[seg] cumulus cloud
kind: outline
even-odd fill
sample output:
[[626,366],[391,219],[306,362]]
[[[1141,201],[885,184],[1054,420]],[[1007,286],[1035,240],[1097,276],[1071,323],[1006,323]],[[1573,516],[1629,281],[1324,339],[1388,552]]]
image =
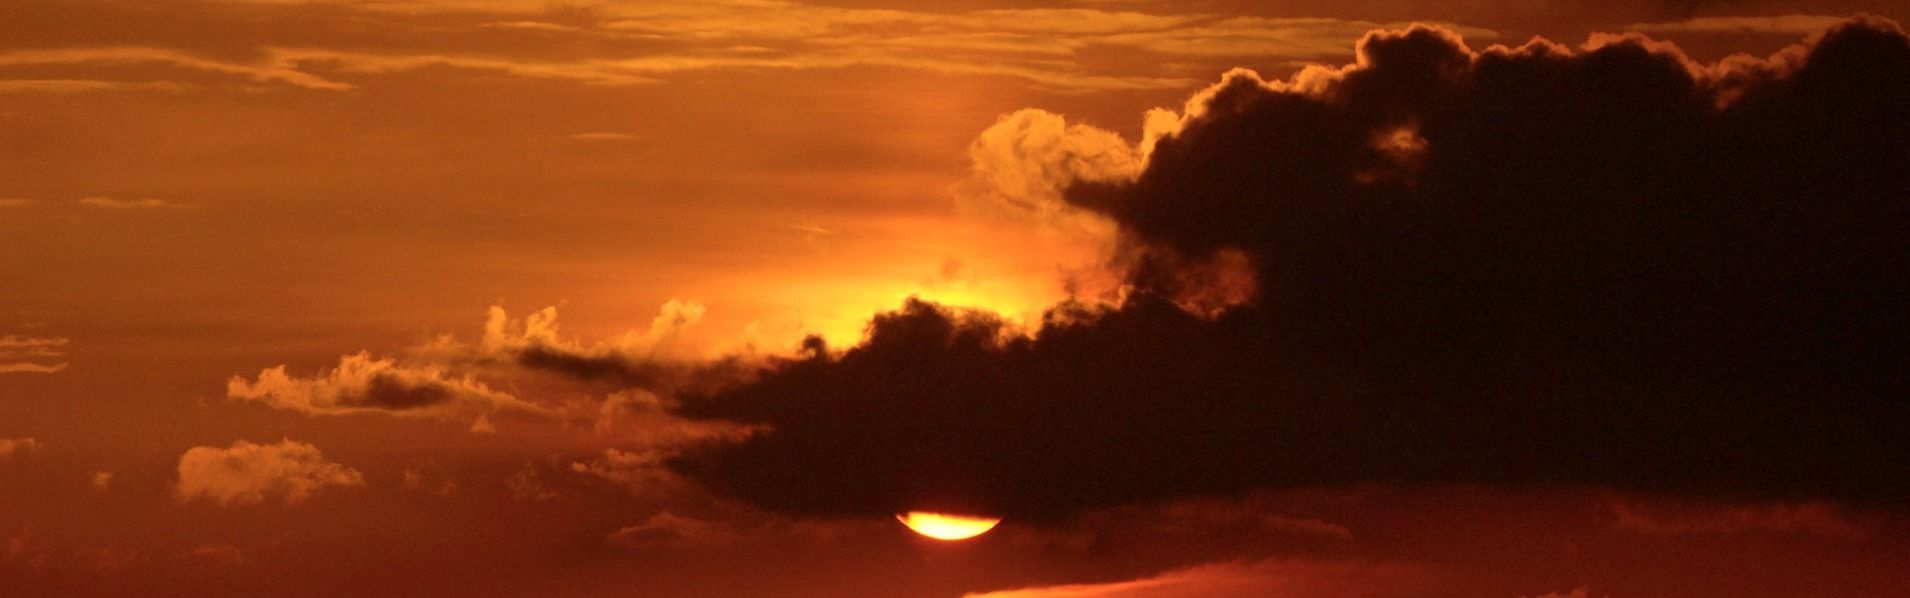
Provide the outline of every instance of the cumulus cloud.
[[704,367],[690,367],[699,355],[679,339],[684,331],[700,322],[707,308],[697,302],[672,299],[664,304],[646,329],[591,343],[565,337],[560,331],[557,307],[548,307],[515,319],[500,305],[489,308],[479,341],[470,344],[447,335],[408,352],[415,361],[453,366],[518,368],[554,374],[567,379],[590,382],[602,381],[649,389],[663,389]]
[[202,499],[222,507],[255,505],[276,499],[287,505],[301,503],[330,487],[363,486],[363,476],[356,470],[325,459],[317,447],[311,444],[285,439],[275,444],[257,444],[242,440],[234,442],[230,447],[202,446],[189,449],[179,459],[175,498],[183,503]]
[[252,381],[236,376],[227,381],[227,395],[230,400],[256,402],[276,408],[316,415],[335,415],[359,413],[383,413],[404,417],[448,419],[474,419],[491,412],[541,413],[544,409],[504,392],[494,390],[469,375],[457,376],[436,365],[403,366],[392,359],[376,359],[362,352],[342,357],[337,367],[309,378],[292,377],[283,365],[264,370]]
[[[1671,45],[1637,35],[1597,36],[1579,49],[1544,41],[1474,50],[1453,30],[1421,26],[1367,34],[1352,65],[1309,68],[1282,82],[1235,70],[1156,128],[1149,146],[1106,155],[1077,149],[1113,141],[1034,112],[1010,117],[1001,131],[1041,130],[1029,148],[983,141],[1008,160],[1060,160],[990,185],[1045,193],[1059,183],[1067,206],[1113,220],[1131,261],[1125,298],[1115,306],[1064,304],[1050,310],[1038,336],[1011,334],[999,317],[916,302],[875,320],[863,345],[775,362],[750,384],[685,396],[680,414],[770,427],[773,431],[671,461],[683,473],[771,510],[812,515],[877,514],[932,507],[1045,519],[1104,505],[1271,487],[1372,481],[1575,482],[1678,493],[1910,500],[1910,458],[1898,449],[1910,345],[1909,223],[1901,206],[1910,189],[1910,40],[1894,22],[1858,17],[1769,58],[1697,63]],[[1141,168],[1096,181],[1101,154]]]
[[1130,180],[1141,171],[1144,155],[1116,134],[1086,125],[1068,123],[1063,116],[1035,109],[1025,109],[1003,116],[970,143],[971,178],[958,195],[986,207],[1023,212],[1045,221],[1086,212],[1065,203],[1061,192],[1080,181],[1109,182]]

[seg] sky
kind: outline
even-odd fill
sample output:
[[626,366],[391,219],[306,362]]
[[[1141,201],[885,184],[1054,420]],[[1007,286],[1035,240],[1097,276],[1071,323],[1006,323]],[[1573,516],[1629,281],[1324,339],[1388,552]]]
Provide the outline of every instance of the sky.
[[[1226,596],[1563,598],[1897,596],[1910,580],[1910,234],[1910,3],[1878,0],[1489,0],[937,2],[411,0],[7,0],[0,15],[0,596]],[[894,517],[912,510],[1001,518],[992,532],[952,543],[914,534]]]

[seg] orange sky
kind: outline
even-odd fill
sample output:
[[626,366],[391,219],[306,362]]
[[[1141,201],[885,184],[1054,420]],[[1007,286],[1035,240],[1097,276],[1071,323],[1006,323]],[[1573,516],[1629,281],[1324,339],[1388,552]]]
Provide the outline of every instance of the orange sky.
[[[796,354],[806,334],[839,349],[859,342],[871,317],[913,297],[1000,313],[1022,335],[1057,301],[1119,302],[1126,260],[1109,220],[1056,206],[1069,181],[1131,178],[1143,165],[1150,109],[1176,109],[1237,66],[1279,81],[1308,64],[1346,65],[1365,32],[1432,22],[1480,48],[1543,36],[1575,46],[1594,32],[1638,32],[1676,43],[1699,61],[1773,53],[1858,12],[1910,20],[1910,6],[1892,0],[1320,2],[895,2],[428,0],[6,0],[0,9],[0,595],[59,595],[1148,596],[1888,596],[1910,585],[1910,523],[1901,508],[1830,500],[1660,496],[1585,485],[1374,484],[1262,491],[1097,509],[1054,526],[1012,521],[964,545],[918,539],[886,517],[819,518],[768,511],[676,475],[661,463],[676,449],[770,432],[674,416],[672,391],[697,388],[688,371],[727,358],[743,371]],[[569,377],[509,364],[516,350],[545,347],[657,366],[667,385],[630,384],[641,372]],[[430,408],[389,411],[350,403],[381,374],[431,387]]]

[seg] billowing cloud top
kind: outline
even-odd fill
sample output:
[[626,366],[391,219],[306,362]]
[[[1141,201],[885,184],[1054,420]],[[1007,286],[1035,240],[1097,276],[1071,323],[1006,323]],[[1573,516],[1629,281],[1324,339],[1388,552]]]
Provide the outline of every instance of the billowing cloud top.
[[806,514],[879,513],[935,506],[1038,518],[1131,501],[1303,484],[1375,481],[1582,482],[1648,490],[1905,500],[1910,461],[1896,439],[1910,418],[1904,401],[1910,350],[1910,220],[1910,39],[1890,21],[1858,17],[1771,57],[1698,64],[1670,45],[1638,36],[1597,36],[1577,50],[1545,41],[1474,52],[1455,32],[1424,26],[1367,34],[1353,66],[1309,68],[1282,82],[1238,70],[1193,98],[1175,126],[1149,141],[1138,175],[1078,178],[1064,193],[1068,206],[1112,218],[1133,258],[1127,297],[1116,307],[1057,306],[1039,335],[1018,335],[992,317],[917,302],[874,322],[864,345],[779,364],[752,384],[686,401],[684,414],[770,425],[777,431],[677,461],[679,470],[768,508]]

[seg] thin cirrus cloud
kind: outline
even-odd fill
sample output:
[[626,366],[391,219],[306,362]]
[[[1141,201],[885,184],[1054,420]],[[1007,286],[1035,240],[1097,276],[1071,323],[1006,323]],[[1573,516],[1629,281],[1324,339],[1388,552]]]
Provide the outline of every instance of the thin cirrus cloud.
[[179,207],[182,205],[160,199],[150,198],[122,199],[104,196],[92,196],[77,200],[77,204],[84,207],[117,210],[154,209],[172,207]]
[[[290,68],[285,64],[236,62],[202,57],[177,49],[134,46],[114,46],[89,48],[29,49],[0,53],[0,68],[15,67],[46,67],[57,66],[102,68],[127,65],[157,66],[189,72],[235,77],[252,83],[279,84],[311,89],[330,90],[352,89],[351,85],[332,81]],[[149,82],[169,91],[177,91],[182,84],[168,81]],[[140,82],[92,81],[84,85],[114,84],[127,85]]]
[[29,373],[48,374],[60,372],[70,365],[64,359],[69,339],[61,337],[36,337],[16,335],[0,336],[0,374],[9,373]]
[[[1130,292],[1116,305],[1060,304],[1037,335],[1018,335],[995,315],[916,301],[874,320],[862,345],[779,362],[746,384],[682,398],[682,415],[770,427],[745,442],[710,446],[671,463],[690,477],[774,511],[819,516],[892,513],[929,501],[952,509],[1051,520],[1103,505],[1316,484],[1410,480],[1470,483],[1574,482],[1633,490],[1791,498],[1910,500],[1910,465],[1897,446],[1908,321],[1893,307],[1910,301],[1902,276],[1910,246],[1899,204],[1910,147],[1900,107],[1910,102],[1910,38],[1890,20],[1856,17],[1772,57],[1698,64],[1673,46],[1638,36],[1598,36],[1577,50],[1547,41],[1475,51],[1454,31],[1425,26],[1367,34],[1351,66],[1309,68],[1282,82],[1238,70],[1192,98],[1172,129],[1158,134],[1138,174],[1074,182],[1060,194],[1067,207],[1109,218],[1120,230]],[[1222,310],[1189,309],[1223,289]],[[1059,126],[1016,128],[1054,138]]]
[[1243,598],[1267,596],[1306,596],[1318,598],[1360,598],[1420,596],[1428,590],[1431,573],[1423,568],[1400,564],[1291,559],[1275,559],[1255,562],[1226,562],[1192,566],[1138,579],[1112,582],[1043,586],[966,594],[963,598]]
[[1803,35],[1827,29],[1844,21],[1848,17],[1821,15],[1792,14],[1775,16],[1720,16],[1698,17],[1677,21],[1630,24],[1626,27],[1627,31],[1661,34],[1672,33],[1749,34],[1784,35],[1788,36]]
[[[587,85],[624,86],[658,83],[674,73],[748,69],[794,70],[887,67],[957,75],[1009,77],[1042,88],[1071,91],[1182,88],[1198,83],[1195,79],[1118,69],[1080,58],[1101,51],[1141,51],[1176,60],[1246,58],[1296,61],[1343,54],[1348,41],[1373,28],[1405,24],[1329,18],[1268,18],[1206,13],[1158,14],[1086,8],[988,10],[949,12],[819,6],[790,2],[738,3],[661,2],[573,9],[553,8],[544,3],[496,3],[478,6],[424,3],[341,3],[321,13],[305,3],[272,3],[257,14],[314,23],[296,46],[263,31],[250,36],[250,59],[130,39],[123,45],[82,48],[20,49],[0,54],[0,67],[72,68],[77,75],[54,79],[0,81],[0,89],[62,93],[83,91],[148,89],[177,92],[203,85],[341,91],[359,89],[361,77],[433,69],[477,71],[523,78],[565,80]],[[399,49],[361,43],[326,45],[325,34],[353,40],[355,28],[340,18],[368,12],[420,42]],[[106,75],[125,65],[173,72],[165,80],[120,81]],[[1477,40],[1497,35],[1489,29],[1446,24]],[[580,40],[594,49],[578,50]]]
[[[65,94],[112,91],[182,93],[192,88],[189,84],[167,81],[120,81],[77,79],[16,79],[12,80],[0,80],[0,93],[24,93]],[[4,200],[0,200],[0,207],[5,207]]]
[[277,500],[287,505],[298,504],[314,497],[329,488],[364,485],[363,475],[355,469],[327,460],[318,448],[308,443],[285,439],[276,444],[260,444],[239,440],[228,447],[200,446],[189,449],[179,459],[174,497],[180,502],[187,503],[201,500],[223,507],[249,506]]

